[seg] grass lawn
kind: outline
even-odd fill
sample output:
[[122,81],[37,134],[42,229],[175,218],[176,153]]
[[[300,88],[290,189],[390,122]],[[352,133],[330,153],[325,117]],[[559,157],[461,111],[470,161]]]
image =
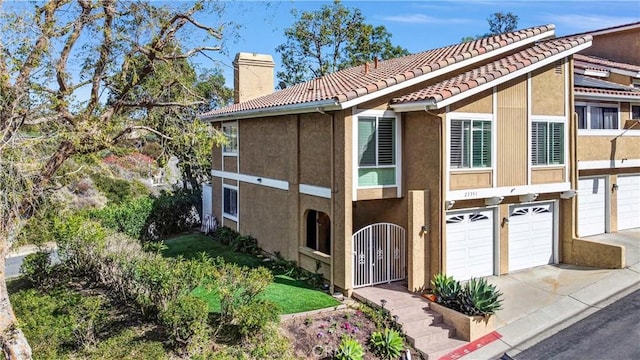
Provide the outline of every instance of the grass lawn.
[[[264,297],[276,303],[280,308],[281,315],[337,306],[341,303],[326,293],[312,289],[305,283],[287,276],[274,274],[274,283],[270,284],[265,291]],[[204,252],[213,257],[222,257],[227,262],[250,267],[257,267],[262,265],[262,261],[250,255],[236,252],[209,237],[199,234],[190,234],[177,237],[165,242],[168,248],[163,252],[164,256],[173,257],[181,255],[186,258],[196,257],[199,253]],[[207,301],[211,313],[219,311],[220,305],[216,290],[209,290],[199,287],[193,290],[193,294]]]

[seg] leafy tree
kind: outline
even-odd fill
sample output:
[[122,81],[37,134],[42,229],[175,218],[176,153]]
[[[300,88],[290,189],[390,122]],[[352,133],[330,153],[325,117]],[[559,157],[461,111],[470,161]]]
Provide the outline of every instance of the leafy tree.
[[[0,345],[7,359],[31,359],[31,349],[18,325],[9,300],[4,275],[5,257],[20,228],[38,209],[43,200],[78,170],[69,166],[75,161],[102,151],[134,146],[131,140],[147,132],[169,143],[175,135],[165,134],[170,122],[174,129],[184,125],[182,118],[166,117],[162,129],[156,117],[146,115],[153,109],[177,109],[203,105],[203,100],[190,88],[197,78],[189,74],[188,61],[194,55],[218,50],[222,36],[221,27],[213,27],[197,21],[198,14],[209,12],[209,21],[222,13],[221,4],[204,2],[160,4],[152,1],[78,0],[52,0],[30,4],[5,4],[0,0],[0,138]],[[181,141],[196,141],[183,130]],[[188,76],[190,81],[180,82]]]
[[503,13],[505,12],[496,12],[491,15],[487,20],[489,27],[489,35],[496,35],[515,31],[517,29],[519,17],[511,12]]
[[467,36],[462,38],[460,42],[467,42],[487,37],[501,34],[515,31],[517,29],[519,17],[511,12],[503,13],[505,12],[497,12],[492,14],[491,14],[487,21],[489,25],[489,32],[483,35]]
[[277,73],[278,78],[287,85],[291,85],[331,73],[344,68],[361,64],[374,58],[387,59],[409,54],[407,50],[398,46],[393,46],[391,42],[391,35],[384,26],[375,27],[365,22],[365,18],[359,9],[345,7],[339,0],[335,0],[332,5],[324,5],[318,10],[307,12],[292,11],[293,16],[298,19],[293,25],[285,30],[286,42],[275,49],[281,56],[281,60],[284,71]]

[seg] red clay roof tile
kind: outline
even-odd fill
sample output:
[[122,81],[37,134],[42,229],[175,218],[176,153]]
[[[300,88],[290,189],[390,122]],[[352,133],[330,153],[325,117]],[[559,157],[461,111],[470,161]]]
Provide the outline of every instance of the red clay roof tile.
[[549,57],[585,43],[591,40],[591,36],[583,36],[585,37],[559,38],[541,42],[534,46],[497,60],[454,77],[440,82],[409,94],[392,99],[392,103],[397,104],[418,101],[432,100],[438,102],[448,98],[460,92],[459,90],[464,88],[471,89],[475,88],[484,83],[486,83],[519,70]]
[[580,54],[575,54],[574,58],[576,62],[575,66],[585,68],[600,70],[606,70],[606,68],[615,68],[640,73],[640,66],[632,64],[618,62],[606,59],[593,56],[589,56]]
[[[436,70],[459,61],[457,59],[468,59],[522,40],[553,30],[554,25],[544,25],[514,32],[449,46],[389,60],[379,61],[377,68],[372,68],[365,74],[363,65],[346,69],[281,90],[268,95],[204,113],[201,117],[208,118],[245,111],[257,110],[304,103],[331,100],[342,102],[348,101],[369,93],[367,86],[384,82],[388,87]],[[306,91],[310,87],[321,91]],[[374,91],[382,90],[383,86]]]

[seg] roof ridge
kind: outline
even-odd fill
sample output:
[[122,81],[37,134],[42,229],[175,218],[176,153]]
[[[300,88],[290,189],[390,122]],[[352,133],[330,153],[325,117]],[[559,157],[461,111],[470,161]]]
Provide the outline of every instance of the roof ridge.
[[[483,59],[487,59],[494,51],[515,49],[520,42],[522,47],[552,35],[556,25],[547,24],[518,30],[512,32],[479,39],[469,42],[454,44],[396,58],[379,61],[377,67],[370,66],[365,74],[363,64],[345,69],[313,79],[261,97],[204,113],[199,116],[206,118],[222,116],[226,114],[254,112],[291,106],[301,106],[305,103],[316,103],[321,101],[342,103],[376,93],[381,90],[391,91],[406,84],[410,85],[420,81],[420,77],[476,57],[486,55]],[[454,66],[451,71],[458,68]]]

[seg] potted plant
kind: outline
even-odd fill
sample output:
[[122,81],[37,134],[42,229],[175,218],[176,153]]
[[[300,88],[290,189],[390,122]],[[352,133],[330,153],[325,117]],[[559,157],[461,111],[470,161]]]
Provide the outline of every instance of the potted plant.
[[445,323],[454,327],[458,336],[467,341],[472,341],[489,333],[495,329],[495,312],[501,308],[502,300],[502,293],[498,291],[494,285],[490,284],[483,278],[472,278],[462,286],[453,277],[438,273],[431,282],[434,288],[435,302],[430,303],[430,308],[434,311],[443,315],[443,319]]

